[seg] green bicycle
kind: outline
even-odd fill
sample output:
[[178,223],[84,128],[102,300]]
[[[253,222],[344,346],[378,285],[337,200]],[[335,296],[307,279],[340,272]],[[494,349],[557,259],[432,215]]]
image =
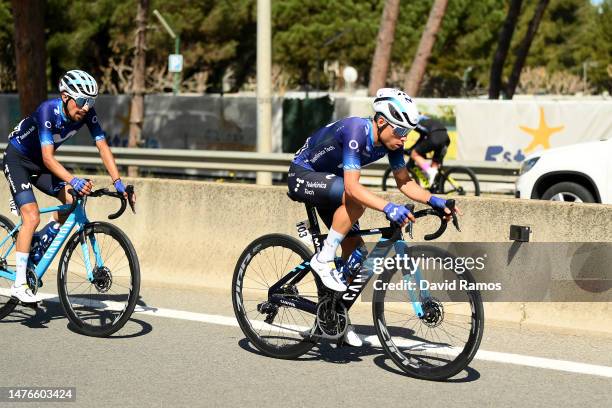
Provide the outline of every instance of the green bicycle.
[[[478,180],[474,171],[467,167],[461,166],[446,167],[441,163],[438,170],[438,173],[435,178],[433,184],[430,184],[427,176],[419,166],[411,159],[409,160],[406,166],[411,176],[419,185],[435,194],[456,195],[469,195],[480,196],[480,186]],[[391,169],[389,166],[384,173],[382,181],[382,190],[386,191],[390,183],[389,179],[393,180],[391,176]],[[410,150],[405,150],[405,153],[410,157]]]

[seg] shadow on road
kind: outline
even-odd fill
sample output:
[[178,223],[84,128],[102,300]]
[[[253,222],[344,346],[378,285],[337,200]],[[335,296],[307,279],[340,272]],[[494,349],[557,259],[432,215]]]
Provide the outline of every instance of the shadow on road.
[[[66,319],[65,313],[60,303],[53,301],[43,301],[39,307],[34,309],[20,305],[16,307],[13,312],[0,321],[0,324],[10,324],[19,323],[31,329],[47,329],[50,322],[55,320]],[[134,318],[133,314],[132,316],[121,330],[108,338],[111,339],[121,339],[139,337],[152,332],[153,328],[151,324],[142,320]],[[149,308],[140,296],[137,305],[145,309]],[[80,334],[70,322],[67,322],[67,328],[74,333]],[[141,327],[135,331],[134,324]]]
[[[327,341],[314,345],[313,349],[293,361],[313,361],[320,360],[328,363],[341,364],[345,364],[362,361],[364,357],[375,355],[374,362],[377,366],[391,373],[413,378],[403,371],[395,367],[395,365],[385,353],[382,348],[369,345],[365,345],[361,347],[353,347],[344,345],[340,347]],[[480,373],[473,368],[467,367],[458,375],[465,375],[459,378],[455,377],[442,381],[450,383],[460,383],[476,381],[480,378]],[[246,337],[238,341],[238,344],[241,348],[249,352],[265,357],[267,357],[254,347]],[[376,335],[374,327],[368,326],[364,326],[356,325],[355,328],[358,333],[367,336]]]

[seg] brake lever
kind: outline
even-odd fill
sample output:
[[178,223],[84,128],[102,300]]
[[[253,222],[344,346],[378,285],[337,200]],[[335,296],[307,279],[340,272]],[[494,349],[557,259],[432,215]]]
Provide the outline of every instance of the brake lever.
[[[410,220],[406,226],[405,231],[406,232],[409,234],[410,239],[414,239],[413,234],[414,223],[411,221]],[[414,215],[415,204],[408,204],[404,206]]]
[[457,231],[461,232],[461,230],[459,226],[458,218],[455,212],[455,206],[456,204],[454,199],[451,199],[447,200],[447,208],[451,211],[452,221]]
[[126,191],[128,195],[128,203],[134,215],[135,213],[136,215],[135,205],[133,201],[134,191],[134,187],[133,185],[129,185],[126,187]]

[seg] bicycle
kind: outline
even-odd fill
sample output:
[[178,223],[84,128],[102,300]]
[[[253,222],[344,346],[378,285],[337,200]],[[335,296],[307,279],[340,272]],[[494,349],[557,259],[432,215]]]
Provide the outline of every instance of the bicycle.
[[[430,185],[428,177],[418,165],[410,158],[406,165],[411,177],[421,186],[434,194],[450,194],[465,195],[472,194],[476,196],[480,196],[480,186],[478,180],[474,171],[467,167],[461,166],[445,167],[440,162],[437,175],[435,176],[433,184]],[[390,167],[386,169],[382,179],[382,190],[386,192],[388,181],[393,170]],[[408,149],[404,152],[410,157],[411,150]]]
[[[70,214],[36,266],[29,264],[27,271],[27,283],[34,294],[42,284],[41,279],[64,243],[67,242],[60,257],[57,279],[59,299],[65,314],[76,332],[87,336],[106,337],[121,329],[131,316],[138,298],[140,286],[140,272],[137,254],[129,239],[121,229],[107,222],[89,222],[85,209],[88,197],[100,197],[105,196],[120,199],[122,205],[118,211],[108,216],[111,220],[120,217],[125,210],[128,201],[133,212],[132,196],[134,192],[133,186],[127,186],[128,200],[122,194],[104,189],[95,190],[88,196],[80,197],[72,189],[68,191],[73,197],[73,203],[41,209],[39,213],[48,213],[56,211]],[[8,260],[16,243],[16,239],[22,223],[15,224],[5,216],[0,215],[0,234],[5,235],[0,240],[0,320],[10,314],[20,302],[10,295],[10,287],[15,279],[14,265],[9,265]],[[73,229],[77,230],[68,238]],[[80,251],[74,251],[80,246]]]
[[[267,356],[284,359],[294,359],[306,353],[319,341],[336,341],[340,346],[348,324],[348,312],[373,275],[375,258],[385,258],[393,248],[398,255],[405,253],[402,228],[392,224],[388,227],[355,231],[348,235],[381,235],[380,239],[359,270],[353,273],[347,282],[348,290],[342,293],[328,290],[308,265],[313,253],[298,239],[284,234],[271,234],[260,237],[249,244],[237,261],[232,282],[232,300],[235,315],[244,334],[257,349]],[[470,363],[479,347],[484,327],[484,312],[480,293],[476,289],[454,294],[452,303],[446,303],[434,296],[432,290],[420,289],[420,282],[424,280],[423,271],[418,269],[413,273],[398,269],[395,274],[391,272],[383,273],[376,278],[375,285],[384,289],[375,291],[372,303],[372,314],[377,336],[386,354],[405,372],[414,377],[430,380],[440,380],[450,378],[461,371]],[[308,223],[298,223],[298,234],[311,241],[317,250],[321,247],[326,234],[321,234],[314,206],[306,204]],[[416,219],[431,215],[440,218],[440,226],[436,232],[425,235],[425,241],[439,238],[447,228],[443,213],[430,208],[413,212]],[[415,282],[414,290],[400,291],[400,299],[393,299],[389,284],[393,278]],[[455,279],[476,283],[470,272],[453,274]],[[396,320],[410,308],[413,312],[411,318]],[[453,223],[459,231],[458,219],[454,215]],[[412,222],[406,229],[412,238]],[[449,207],[454,207],[454,200],[449,200]],[[414,246],[416,252],[425,247]]]

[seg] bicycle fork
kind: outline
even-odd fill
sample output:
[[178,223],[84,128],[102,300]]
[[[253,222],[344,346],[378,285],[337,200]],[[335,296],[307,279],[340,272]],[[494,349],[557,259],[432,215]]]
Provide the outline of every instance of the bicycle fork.
[[[79,234],[79,240],[87,273],[87,277],[90,282],[93,282],[94,278],[94,269],[91,262],[89,249],[87,245],[87,238],[85,233],[83,225]],[[92,247],[95,258],[96,268],[100,268],[103,267],[103,262],[99,245],[97,241],[93,232],[88,237]]]
[[[407,270],[409,271],[402,270],[402,278],[405,283],[406,290],[411,301],[414,312],[421,319],[425,314],[423,310],[421,299],[429,297],[428,290],[420,288],[420,283],[422,280],[422,274],[419,267],[415,267],[414,270]],[[406,249],[405,241],[399,240],[394,245],[396,254],[403,258],[405,255],[405,247]]]

